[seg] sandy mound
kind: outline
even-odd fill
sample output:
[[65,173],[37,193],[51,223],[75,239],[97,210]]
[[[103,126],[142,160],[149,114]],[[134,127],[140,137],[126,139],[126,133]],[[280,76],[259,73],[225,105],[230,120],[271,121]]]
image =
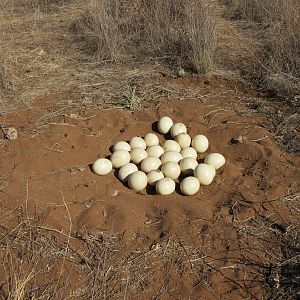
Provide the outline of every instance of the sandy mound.
[[[41,131],[21,136],[16,141],[2,142],[0,171],[1,177],[1,197],[2,225],[6,230],[20,221],[20,215],[13,212],[25,210],[28,220],[34,215],[38,218],[38,229],[45,230],[63,242],[69,234],[69,248],[86,254],[85,247],[98,247],[99,240],[90,241],[82,234],[111,237],[107,251],[111,257],[103,268],[114,275],[107,277],[107,289],[105,299],[119,298],[126,286],[128,300],[142,292],[146,300],[155,295],[161,299],[194,299],[205,298],[239,299],[261,291],[261,287],[242,280],[246,271],[238,263],[244,255],[240,228],[258,218],[265,218],[285,224],[291,217],[287,207],[281,200],[289,193],[299,175],[296,158],[283,153],[276,144],[270,132],[266,131],[263,118],[244,110],[238,111],[228,96],[226,108],[220,108],[217,100],[213,105],[196,100],[171,100],[162,102],[157,108],[147,111],[131,112],[120,109],[80,111],[75,114],[56,119]],[[149,189],[141,193],[135,193],[119,181],[114,173],[101,177],[91,173],[90,165],[96,158],[110,155],[109,146],[120,140],[128,140],[135,135],[142,135],[155,130],[155,123],[162,115],[169,115],[174,121],[186,123],[191,136],[200,133],[206,135],[211,143],[208,152],[220,152],[227,158],[226,165],[217,172],[216,180],[209,186],[202,186],[199,193],[191,197],[182,196],[178,191],[169,196],[159,196]],[[80,288],[88,277],[84,264],[74,267],[75,262],[69,257],[64,265],[67,271],[70,289]],[[27,121],[16,114],[10,114],[6,120],[20,127]],[[134,279],[134,274],[146,274],[144,278]],[[57,269],[56,264],[51,273],[54,279]],[[95,261],[100,258],[88,251]],[[83,296],[92,295],[83,289]],[[89,262],[90,271],[96,268]],[[137,264],[129,262],[132,256]],[[121,268],[122,264],[127,266],[126,271]],[[60,295],[66,295],[67,291],[63,291]],[[75,279],[78,272],[80,280]],[[94,295],[100,295],[98,289]]]

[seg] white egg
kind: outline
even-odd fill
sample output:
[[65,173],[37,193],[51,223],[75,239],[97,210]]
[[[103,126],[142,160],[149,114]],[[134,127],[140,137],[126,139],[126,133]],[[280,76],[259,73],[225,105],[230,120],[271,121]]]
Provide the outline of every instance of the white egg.
[[175,190],[175,185],[176,187],[174,180],[173,180],[169,178],[162,178],[156,182],[156,192],[161,195],[168,195],[174,192]]
[[130,158],[131,162],[136,163],[134,164],[139,164],[142,160],[148,157],[148,155],[145,149],[141,148],[132,148],[130,154]]
[[163,148],[161,146],[157,145],[155,145],[148,147],[146,150],[146,151],[149,157],[157,157],[159,158],[164,152]]
[[194,176],[199,180],[200,184],[204,185],[208,185],[212,183],[213,180],[216,173],[215,169],[212,166],[202,163],[195,168],[194,172]]
[[224,156],[218,153],[210,153],[212,154],[208,154],[205,159],[205,163],[214,167],[216,170],[220,168],[225,164],[225,160]]
[[157,136],[153,133],[149,133],[144,136],[144,140],[146,144],[147,148],[148,147],[155,145],[159,145],[159,140]]
[[198,179],[192,176],[190,176],[183,179],[180,184],[180,189],[183,195],[188,195],[188,196],[196,194],[199,191],[200,187],[200,183]]
[[181,171],[180,167],[176,162],[172,161],[170,161],[163,164],[161,170],[163,173],[165,177],[170,178],[175,180],[176,178],[177,180],[181,173]]
[[110,173],[112,169],[112,165],[111,161],[105,158],[102,158],[98,159],[93,163],[92,168],[93,172],[98,175],[106,175]]
[[197,160],[191,157],[186,157],[181,160],[180,163],[181,172],[186,175],[193,175],[194,173],[194,171],[198,164]]
[[114,152],[118,150],[121,150],[130,151],[131,149],[130,144],[124,141],[120,141],[116,143],[115,143],[113,147],[113,152]]
[[136,191],[140,191],[144,189],[147,185],[147,176],[144,172],[140,171],[137,171],[129,175],[128,180],[128,184],[130,188]]
[[191,143],[191,138],[189,134],[185,133],[182,133],[178,134],[175,138],[176,142],[179,144],[182,149],[189,147]]
[[130,155],[128,151],[124,150],[118,150],[114,152],[113,152],[110,157],[110,160],[114,168],[119,168],[126,164],[130,162]]
[[202,135],[197,135],[193,137],[192,142],[192,147],[199,153],[203,153],[207,150],[209,146],[209,142],[206,136]]
[[167,151],[169,152],[165,152],[161,157],[162,164],[163,163],[167,163],[165,162],[172,161],[178,163],[182,159],[182,155],[178,152],[172,151]]
[[138,171],[138,169],[136,165],[132,163],[128,163],[126,164],[120,168],[118,175],[120,180],[123,182],[127,182],[129,175],[137,171]]
[[187,129],[185,125],[182,123],[175,123],[171,128],[171,136],[174,138],[181,133],[187,133]]
[[141,163],[141,170],[146,173],[149,173],[150,171],[159,169],[159,168],[161,165],[161,160],[159,158],[155,157],[146,157]]
[[172,140],[165,140],[162,146],[162,148],[163,148],[165,152],[170,151],[180,152],[181,151],[181,147],[180,146],[176,141]]
[[156,182],[161,179],[165,177],[164,176],[163,173],[159,170],[153,170],[151,171],[147,174],[148,184],[152,186],[155,186]]
[[198,153],[197,155],[197,151],[193,148],[191,147],[187,147],[187,148],[181,150],[181,152],[180,152],[183,158],[190,157],[195,158],[193,159],[197,159]]
[[143,138],[139,137],[136,136],[131,139],[129,143],[131,147],[131,149],[136,148],[141,148],[146,149],[146,143]]
[[173,124],[173,122],[171,118],[166,116],[165,116],[161,118],[158,123],[158,128],[159,132],[163,134],[167,134],[172,126]]

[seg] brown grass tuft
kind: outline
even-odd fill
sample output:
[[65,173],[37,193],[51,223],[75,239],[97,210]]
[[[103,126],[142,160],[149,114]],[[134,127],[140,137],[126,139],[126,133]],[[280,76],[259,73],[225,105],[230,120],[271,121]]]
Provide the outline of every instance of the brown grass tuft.
[[0,0],[0,8],[12,11],[13,12],[25,12],[27,13],[33,10],[37,9],[43,11],[47,11],[50,5],[56,5],[64,1],[62,0]]
[[99,1],[89,0],[84,3],[86,8],[80,20],[75,23],[74,27],[77,34],[86,44],[90,52],[100,60],[117,61],[123,61],[132,57],[143,59],[147,57],[164,57],[170,59],[171,63],[191,67],[198,72],[204,73],[212,70],[217,40],[217,20],[214,15],[214,6],[208,4],[204,1],[188,1],[181,0],[171,1],[153,0],[155,1],[136,0],[132,2],[116,0],[108,2],[104,0]]
[[300,2],[296,0],[265,0],[261,1],[239,0],[222,1],[215,1],[155,0],[151,1],[135,0],[130,3],[126,0],[102,1],[85,0],[85,9],[81,19],[75,22],[75,32],[85,44],[85,48],[100,61],[123,62],[130,58],[140,61],[151,57],[164,58],[172,67],[181,66],[187,69],[201,73],[205,73],[222,69],[237,72],[252,82],[259,83],[264,89],[268,90],[281,97],[298,95],[300,91],[299,79],[300,61],[300,18],[299,14]]
[[[267,90],[281,97],[292,97],[300,94],[300,20],[300,2],[296,0],[263,0],[259,1],[245,0],[230,0],[228,6],[230,18],[236,23],[241,26],[246,23],[248,27],[251,27],[251,34],[261,45],[261,49],[256,58],[257,62],[255,73],[251,72],[249,74],[252,79],[259,79],[262,87]],[[248,34],[245,30],[243,34]]]
[[8,92],[13,92],[16,88],[16,77],[13,73],[12,69],[9,63],[2,58],[0,61],[0,89],[4,90]]
[[247,276],[246,282],[259,282],[264,285],[267,299],[286,299],[290,300],[295,299],[300,295],[300,280],[299,276],[300,258],[300,245],[299,241],[300,235],[300,227],[296,225],[282,224],[268,218],[262,216],[243,224],[239,224],[238,237],[241,245],[244,249],[243,256],[240,261],[241,266]]

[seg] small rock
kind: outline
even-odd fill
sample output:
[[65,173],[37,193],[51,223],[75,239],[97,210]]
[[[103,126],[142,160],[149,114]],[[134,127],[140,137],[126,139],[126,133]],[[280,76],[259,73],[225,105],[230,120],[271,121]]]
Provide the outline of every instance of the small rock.
[[176,76],[181,77],[185,75],[185,70],[181,67],[177,67],[175,71],[175,75],[178,75]]
[[84,205],[85,205],[86,208],[91,208],[93,203],[93,201],[89,200],[87,201],[86,201]]
[[113,192],[112,190],[111,196],[114,197],[118,196],[119,195],[119,191],[118,190],[114,190]]
[[43,49],[40,49],[37,54],[40,56],[41,56],[46,53],[45,52]]
[[79,119],[80,118],[79,115],[73,113],[69,115],[70,118],[75,119]]
[[236,137],[238,138],[233,137],[230,141],[229,143],[233,145],[234,144],[243,143],[241,142],[245,141],[245,137],[241,136]]
[[16,140],[18,137],[18,133],[16,129],[17,128],[11,127],[9,127],[5,132],[5,138],[9,140]]

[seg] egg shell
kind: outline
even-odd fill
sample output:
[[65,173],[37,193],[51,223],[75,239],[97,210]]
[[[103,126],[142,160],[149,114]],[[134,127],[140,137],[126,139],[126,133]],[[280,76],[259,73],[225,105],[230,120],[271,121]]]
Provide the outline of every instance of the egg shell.
[[148,184],[152,186],[155,186],[156,182],[161,179],[165,177],[164,176],[163,173],[159,170],[153,170],[151,171],[147,174]]
[[113,152],[114,152],[118,150],[121,150],[130,151],[131,149],[130,144],[124,141],[120,141],[116,143],[115,143],[113,147]]
[[127,182],[129,175],[137,171],[138,171],[138,167],[135,164],[131,163],[127,163],[119,169],[119,171],[118,175],[119,179],[123,182]]
[[128,180],[128,186],[132,189],[136,191],[140,191],[144,189],[147,185],[147,176],[144,172],[140,171],[137,171],[129,175]]
[[145,142],[147,147],[153,146],[155,145],[159,145],[159,140],[157,136],[153,133],[149,133],[144,136],[144,140]]
[[183,179],[180,184],[180,189],[183,195],[185,195],[190,196],[195,194],[199,191],[200,187],[200,183],[198,179],[196,177],[190,176]]
[[102,175],[100,176],[106,175],[110,173],[112,169],[112,165],[111,161],[105,158],[102,158],[98,159],[93,163],[92,168],[93,172],[98,175]]
[[113,152],[110,157],[110,160],[114,168],[119,168],[126,164],[130,162],[130,155],[128,151],[124,150],[118,150],[114,152]]
[[181,172],[180,166],[175,162],[171,161],[164,163],[161,168],[161,170],[166,178],[170,178],[174,180],[179,178],[178,177],[180,176]]
[[213,180],[216,173],[215,169],[211,166],[204,163],[201,163],[195,168],[194,173],[194,177],[196,177],[202,185],[207,185],[211,184]]
[[199,165],[198,164],[197,160],[191,157],[186,157],[181,160],[180,163],[181,172],[186,175],[193,175],[194,173],[195,168]]
[[131,162],[136,163],[134,164],[139,164],[142,160],[148,157],[148,155],[145,149],[141,148],[132,148],[130,154],[130,158]]
[[222,167],[225,163],[225,158],[222,154],[218,153],[212,153],[207,155],[204,162],[209,165],[213,166],[216,170]]
[[166,153],[167,152],[170,151],[179,152],[181,151],[181,147],[180,146],[176,141],[172,140],[167,140],[163,143],[162,147]]
[[197,152],[198,153],[203,153],[207,150],[209,146],[209,142],[206,136],[202,135],[197,135],[193,137],[192,142],[192,146]]
[[163,148],[159,145],[155,145],[148,147],[146,150],[147,153],[149,157],[159,157],[157,158],[161,157],[161,156],[164,152]]
[[175,190],[176,185],[174,181],[175,180],[173,180],[169,178],[162,178],[156,182],[156,192],[161,195],[167,195],[172,194]]
[[158,126],[157,124],[158,130],[161,134],[167,134],[171,128],[173,124],[173,122],[171,118],[166,116],[162,117],[158,122]]
[[180,152],[183,158],[190,157],[195,158],[193,159],[197,159],[198,153],[197,155],[197,151],[193,148],[191,147],[187,147],[187,148],[181,150],[181,152]]
[[187,129],[185,125],[182,123],[175,123],[171,128],[170,133],[171,131],[171,136],[174,138],[181,133],[187,133]]
[[161,165],[162,164],[160,159],[156,157],[146,157],[141,163],[141,170],[146,173],[149,173],[150,171],[159,169],[159,168]]
[[165,152],[161,157],[162,164],[163,163],[165,163],[169,161],[173,161],[177,163],[182,159],[182,155],[178,152],[172,151],[167,151],[169,152]]
[[141,148],[146,149],[146,144],[143,138],[136,136],[131,139],[129,143],[131,147],[131,149],[136,148]]
[[191,138],[189,134],[185,133],[182,133],[178,134],[175,138],[176,142],[180,145],[181,149],[183,149],[189,147],[191,143]]

